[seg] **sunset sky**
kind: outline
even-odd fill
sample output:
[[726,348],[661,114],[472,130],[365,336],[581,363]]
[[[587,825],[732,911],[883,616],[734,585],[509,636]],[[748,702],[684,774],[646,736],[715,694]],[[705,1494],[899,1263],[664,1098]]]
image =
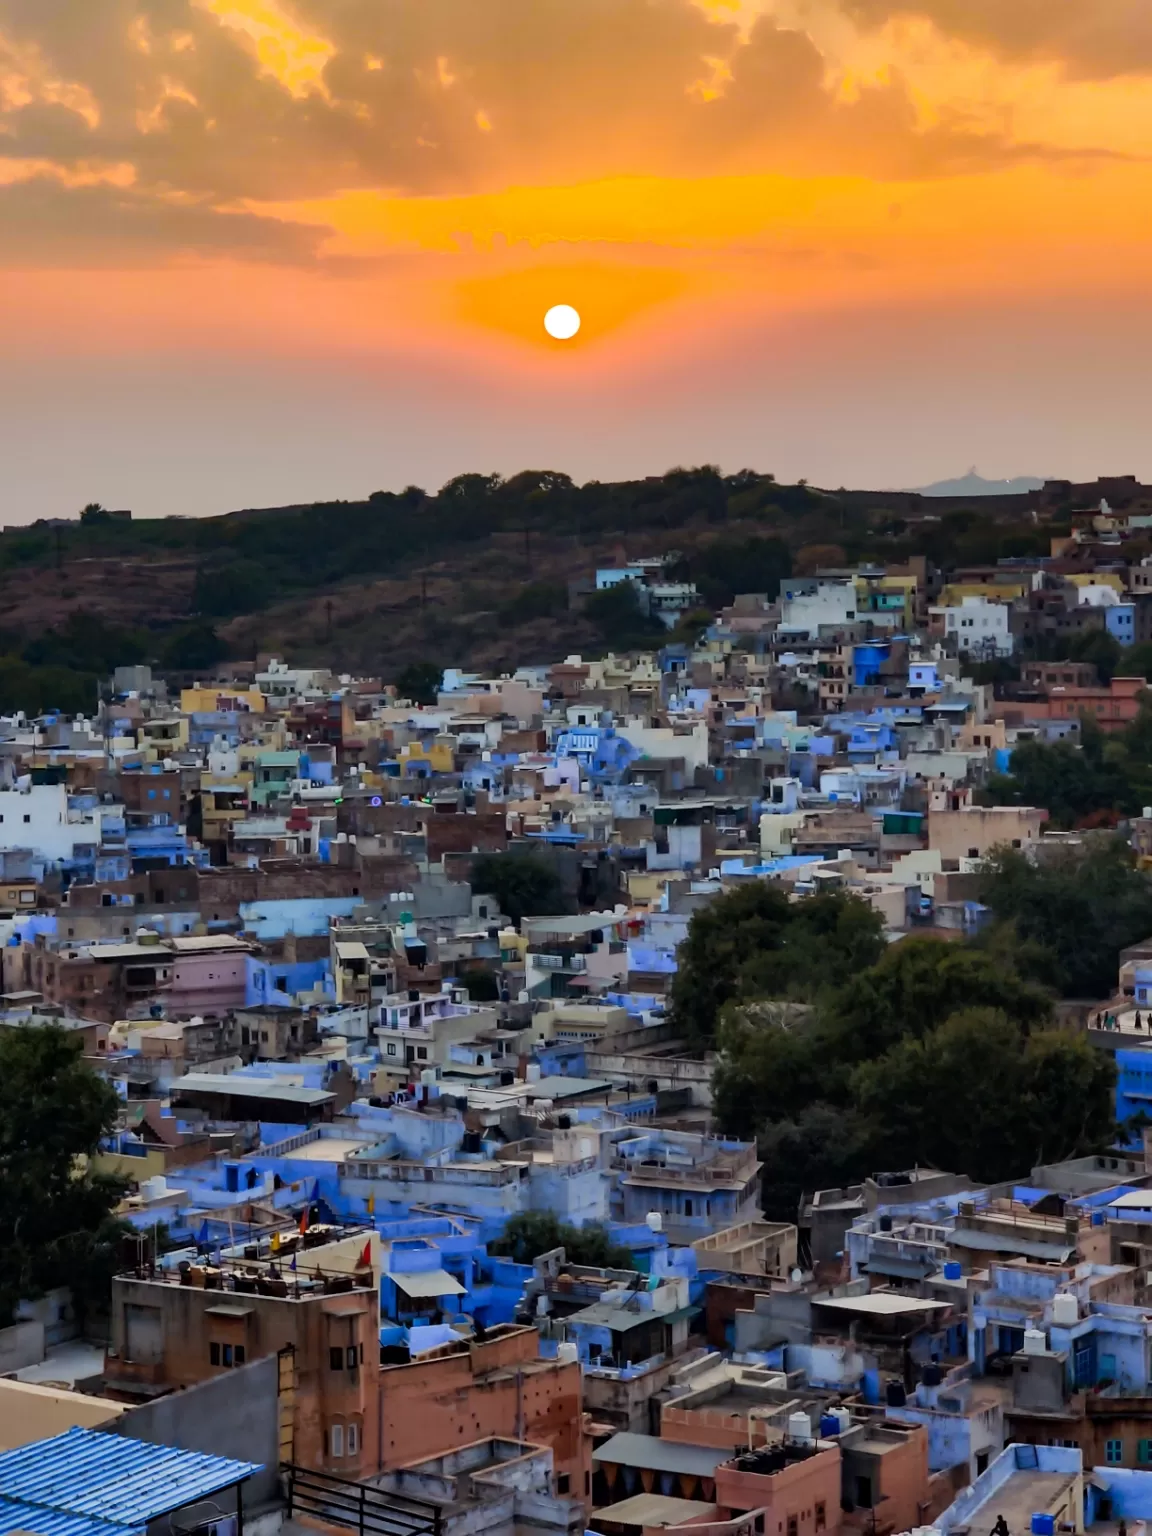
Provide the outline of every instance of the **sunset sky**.
[[[0,523],[71,514],[91,498],[151,516],[362,494],[415,482],[433,489],[458,471],[552,468],[601,479],[708,461],[831,485],[908,486],[978,466],[985,475],[1152,473],[1152,3],[1148,0],[0,0]],[[552,303],[573,303],[584,319],[576,341],[551,342],[542,321]]]

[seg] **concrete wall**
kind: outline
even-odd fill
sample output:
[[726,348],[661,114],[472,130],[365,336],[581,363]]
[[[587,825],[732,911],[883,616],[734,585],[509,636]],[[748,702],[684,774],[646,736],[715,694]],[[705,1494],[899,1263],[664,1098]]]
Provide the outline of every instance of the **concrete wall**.
[[43,1361],[45,1357],[45,1329],[43,1323],[36,1321],[27,1321],[0,1330],[0,1375],[7,1374]]
[[112,1432],[140,1441],[260,1463],[265,1470],[244,1487],[245,1508],[253,1508],[272,1499],[278,1491],[278,1359],[272,1356],[129,1410],[119,1420]]

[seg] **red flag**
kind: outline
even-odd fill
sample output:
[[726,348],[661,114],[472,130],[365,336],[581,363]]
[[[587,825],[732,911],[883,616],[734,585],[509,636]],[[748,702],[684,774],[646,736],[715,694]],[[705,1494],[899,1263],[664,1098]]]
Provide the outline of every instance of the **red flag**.
[[307,1232],[309,1224],[309,1207],[306,1205],[301,1215],[299,1223],[299,1232],[302,1236]]
[[370,1267],[371,1263],[371,1241],[369,1240],[365,1245],[358,1261],[357,1267]]

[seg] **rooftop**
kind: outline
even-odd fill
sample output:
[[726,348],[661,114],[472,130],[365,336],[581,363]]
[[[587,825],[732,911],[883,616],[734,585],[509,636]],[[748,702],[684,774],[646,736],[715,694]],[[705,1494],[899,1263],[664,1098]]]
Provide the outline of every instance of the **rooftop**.
[[260,1470],[259,1465],[156,1445],[84,1428],[73,1428],[58,1436],[0,1454],[0,1531],[32,1531],[44,1536],[126,1536],[130,1532],[143,1532],[150,1520],[233,1487]]

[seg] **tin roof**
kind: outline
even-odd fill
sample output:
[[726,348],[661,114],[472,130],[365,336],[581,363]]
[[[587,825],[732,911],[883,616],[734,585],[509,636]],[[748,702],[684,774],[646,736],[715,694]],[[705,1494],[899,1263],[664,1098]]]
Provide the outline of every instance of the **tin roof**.
[[235,1485],[260,1470],[259,1465],[141,1442],[90,1429],[74,1428],[62,1434],[0,1454],[0,1531],[27,1530],[46,1536],[123,1536],[161,1515]]

